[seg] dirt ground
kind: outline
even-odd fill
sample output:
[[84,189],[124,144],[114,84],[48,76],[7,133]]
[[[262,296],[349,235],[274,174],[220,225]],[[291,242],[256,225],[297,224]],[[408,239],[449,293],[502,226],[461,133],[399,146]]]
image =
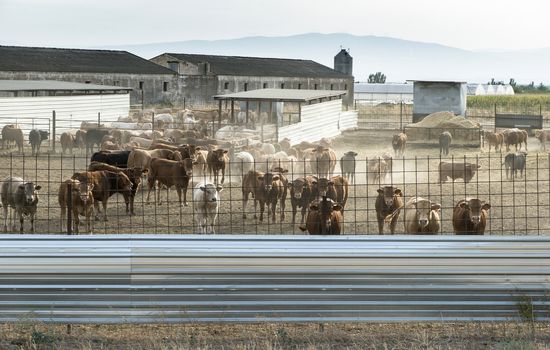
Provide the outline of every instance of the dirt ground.
[[213,349],[357,349],[384,349],[409,350],[452,349],[465,350],[478,349],[521,350],[550,349],[550,324],[546,323],[402,323],[380,324],[357,323],[297,324],[263,324],[155,325],[73,325],[68,335],[66,325],[20,324],[0,324],[0,349],[10,350],[23,349],[55,349],[64,350],[83,349],[134,349],[138,350]]
[[[369,183],[366,168],[367,160],[391,151],[391,131],[358,130],[346,133],[334,139],[333,147],[339,157],[349,150],[359,152],[356,175],[356,183],[350,186],[348,203],[344,215],[344,234],[379,234],[374,206],[379,185],[392,184],[402,190],[406,199],[414,195],[426,197],[441,204],[442,233],[452,233],[452,209],[457,201],[467,196],[480,198],[491,203],[486,234],[498,235],[507,234],[550,234],[550,219],[549,154],[539,150],[538,140],[530,138],[526,177],[507,180],[503,164],[503,154],[472,148],[453,146],[447,160],[476,162],[482,166],[472,181],[466,185],[460,178],[454,182],[438,183],[439,150],[437,146],[408,146],[404,158],[394,159],[394,172],[378,183]],[[90,159],[82,154],[62,157],[58,154],[42,154],[36,157],[4,153],[1,156],[0,178],[10,175],[23,177],[42,185],[36,228],[37,233],[60,233],[59,206],[57,202],[57,193],[60,182],[68,178],[76,171],[84,171]],[[108,212],[111,219],[107,222],[95,222],[94,233],[195,233],[195,219],[192,200],[192,189],[188,189],[187,196],[190,203],[188,207],[179,207],[175,190],[169,192],[169,201],[161,205],[147,204],[145,200],[146,192],[140,190],[136,198],[136,216],[126,216],[122,195],[111,196]],[[292,214],[290,200],[287,195],[284,221],[268,222],[267,218],[260,222],[252,218],[254,210],[251,200],[246,210],[248,218],[243,220],[244,213],[239,176],[230,176],[221,193],[220,215],[216,224],[216,233],[233,234],[303,234],[298,228],[301,216],[299,211],[296,224],[291,224]],[[290,179],[303,175],[295,169],[291,169]],[[404,233],[401,219],[396,233]],[[24,230],[28,232],[29,226],[26,221]],[[341,173],[338,165],[335,174]]]

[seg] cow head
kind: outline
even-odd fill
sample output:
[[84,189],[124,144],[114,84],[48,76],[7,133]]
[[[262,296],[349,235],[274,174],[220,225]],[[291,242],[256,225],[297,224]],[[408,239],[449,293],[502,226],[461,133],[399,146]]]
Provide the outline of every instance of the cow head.
[[358,153],[353,151],[349,151],[347,152],[343,155],[350,157],[355,157],[359,154]]
[[316,186],[317,187],[318,195],[322,197],[326,196],[329,189],[331,187],[335,184],[334,183],[333,181],[326,178],[319,178],[316,180],[312,180],[312,185]]
[[298,178],[288,184],[291,189],[293,193],[293,197],[296,199],[301,199],[304,192],[307,187],[308,184],[306,179],[304,178]]
[[319,223],[321,227],[321,233],[325,234],[330,232],[332,225],[333,215],[331,214],[335,211],[342,211],[342,206],[331,199],[325,196],[321,200],[312,202],[308,208],[313,211],[317,211],[319,215]]
[[438,211],[441,209],[441,205],[437,203],[434,203],[428,200],[424,199],[417,199],[415,202],[416,216],[418,223],[419,227],[423,229],[427,227],[433,214],[431,213],[434,211]]
[[394,203],[396,197],[402,197],[402,193],[400,189],[392,186],[382,186],[384,187],[380,187],[377,191],[379,193],[379,197],[383,197],[384,202],[386,206],[391,207],[395,204]]
[[475,225],[479,224],[481,218],[482,210],[486,211],[490,209],[491,205],[476,198],[471,199],[467,199],[460,202],[459,207],[467,211],[469,215],[470,221]]
[[223,162],[225,159],[225,154],[229,153],[227,152],[229,151],[219,148],[221,149],[218,149],[212,150],[212,152],[214,159],[220,162]]
[[204,201],[207,202],[216,202],[220,199],[218,193],[222,191],[224,189],[220,186],[216,186],[210,183],[208,183],[203,186],[199,187],[200,191],[202,191],[204,195]]
[[38,202],[38,195],[37,191],[41,190],[41,185],[35,185],[34,183],[30,182],[25,182],[27,183],[20,184],[18,187],[18,192],[22,194],[24,198],[25,203],[23,203],[27,206],[32,205]]
[[193,166],[196,162],[189,158],[186,158],[177,162],[181,165],[180,166],[185,172],[187,176],[191,177],[193,172]]
[[49,136],[49,131],[43,130],[39,130],[40,138],[42,140],[47,140]]
[[83,202],[87,202],[92,195],[92,191],[94,187],[94,183],[81,182],[78,180],[72,180],[72,189],[73,193],[80,197],[81,201]]
[[273,187],[273,183],[279,180],[280,176],[276,174],[268,172],[263,175],[258,176],[258,180],[263,181],[264,190],[269,193]]

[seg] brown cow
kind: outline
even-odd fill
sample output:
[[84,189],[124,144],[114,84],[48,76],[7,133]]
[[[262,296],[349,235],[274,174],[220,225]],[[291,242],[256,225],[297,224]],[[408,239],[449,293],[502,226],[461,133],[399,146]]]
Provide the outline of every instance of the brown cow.
[[24,153],[23,149],[24,145],[24,136],[22,130],[13,124],[9,124],[4,126],[2,130],[2,150],[8,145],[5,143],[13,142],[17,145],[18,151],[23,154]]
[[349,184],[348,180],[338,174],[337,176],[333,176],[330,180],[326,178],[319,178],[312,181],[313,188],[315,193],[320,197],[326,196],[342,206],[342,213],[344,210],[347,202],[349,189]]
[[78,147],[77,141],[75,135],[69,132],[63,132],[60,137],[60,141],[62,149],[62,154],[65,154],[66,150],[69,150],[70,155],[71,154],[73,153],[73,149],[74,147]]
[[321,146],[316,146],[311,152],[310,164],[312,173],[317,176],[322,177],[328,177],[333,175],[337,162],[336,154],[332,149]]
[[393,135],[392,142],[392,147],[395,153],[396,158],[404,155],[407,139],[407,135],[404,133],[401,133]]
[[446,182],[449,176],[453,181],[458,178],[462,178],[465,183],[469,183],[474,176],[476,172],[482,165],[466,162],[458,162],[454,163],[442,161],[439,165],[439,184]]
[[258,199],[261,194],[262,190],[262,182],[261,177],[263,180],[264,173],[262,172],[252,170],[247,173],[243,175],[242,186],[243,213],[243,219],[247,219],[247,205],[249,198],[250,193],[254,201],[254,218],[257,218],[256,211],[257,213],[257,203]]
[[95,216],[96,220],[99,220],[99,214],[101,211],[99,208],[99,202],[102,202],[103,208],[103,220],[108,222],[107,211],[108,200],[114,193],[120,193],[123,195],[126,206],[126,213],[130,214],[129,206],[132,189],[132,184],[128,177],[125,174],[118,172],[103,171],[80,172],[74,173],[71,179],[79,180],[80,182],[93,184],[93,188],[92,193],[94,198]]
[[276,172],[269,172],[265,173],[254,171],[249,171],[243,178],[242,192],[243,194],[243,218],[246,219],[246,207],[248,200],[248,195],[251,193],[254,197],[254,218],[257,218],[256,214],[257,210],[257,203],[260,203],[260,216],[259,220],[262,221],[266,203],[268,206],[268,221],[270,215],[274,223],[277,202],[280,202],[280,220],[283,221],[285,217],[285,203],[287,192],[287,188],[285,184],[287,181],[283,174]]
[[413,197],[408,200],[404,207],[404,226],[406,234],[437,234],[440,229],[440,221],[439,212],[441,208],[440,204],[432,202],[430,200],[420,197]]
[[502,148],[504,140],[504,135],[501,133],[497,132],[485,131],[484,135],[489,147],[489,154],[492,146],[494,147],[495,151],[499,151],[502,152]]
[[146,150],[136,149],[131,152],[128,156],[127,166],[145,169],[150,169],[150,163],[153,158],[158,158],[172,160],[182,160],[181,154],[177,151],[173,151],[168,149],[164,149]]
[[485,230],[488,215],[487,211],[491,208],[490,204],[479,199],[475,198],[467,198],[459,201],[456,205],[453,211],[453,225],[454,233],[458,235],[483,235]]
[[550,141],[550,130],[536,130],[535,132],[535,136],[539,141],[543,150],[546,150],[546,147],[545,142]]
[[[79,215],[86,216],[86,231],[93,234],[93,224],[91,218],[93,211],[94,200],[92,192],[93,188],[93,183],[85,183],[72,179],[68,179],[61,183],[58,192],[58,202],[61,208],[61,230],[65,231],[67,222],[66,218],[69,205],[69,200],[72,211],[73,228],[75,233],[79,234],[79,226],[80,220]],[[69,184],[71,189],[69,194]]]
[[135,196],[141,182],[142,175],[148,172],[148,169],[144,169],[139,167],[135,167],[121,168],[101,162],[97,162],[93,161],[88,165],[88,171],[100,171],[102,170],[114,172],[120,172],[126,175],[132,183],[132,188],[129,205],[130,215],[135,215],[134,210],[134,206]]
[[367,167],[367,179],[370,184],[374,184],[384,180],[388,172],[388,166],[385,160],[381,157],[375,157],[377,158],[372,158],[368,160]]
[[310,204],[305,226],[299,226],[300,230],[305,231],[307,230],[310,235],[338,235],[342,232],[343,218],[342,207],[331,199],[323,196],[321,199],[315,201]]
[[527,131],[516,128],[511,129],[507,129],[503,131],[504,139],[504,144],[505,142],[507,153],[510,149],[510,145],[514,145],[518,152],[518,144],[520,150],[523,142],[524,143],[526,152],[527,150],[527,145],[528,135]]
[[206,158],[207,162],[208,171],[211,177],[213,176],[214,183],[219,184],[218,180],[220,169],[222,174],[221,184],[225,183],[224,182],[225,176],[226,166],[229,162],[229,159],[227,155],[228,151],[220,148],[209,151]]
[[[149,203],[151,189],[154,189],[157,181],[168,188],[175,186],[178,196],[180,206],[188,206],[187,197],[187,189],[192,175],[193,165],[193,160],[189,158],[186,158],[180,161],[175,161],[157,158],[153,158],[150,164],[150,168],[148,176],[148,186],[147,203]],[[157,192],[157,200],[158,206],[162,204],[160,196],[161,189],[159,185]],[[183,191],[183,203],[182,200],[182,189]]]
[[381,236],[383,233],[384,222],[386,218],[391,215],[390,228],[391,235],[395,233],[395,229],[399,216],[399,212],[403,205],[403,195],[401,189],[391,186],[384,186],[377,189],[378,194],[375,203],[379,232]]
[[294,225],[298,206],[301,208],[301,214],[302,214],[300,223],[303,224],[307,208],[313,199],[317,198],[318,194],[314,190],[313,181],[316,181],[316,178],[312,176],[308,176],[304,177],[300,177],[289,183],[290,191],[290,197],[292,209],[292,222]]

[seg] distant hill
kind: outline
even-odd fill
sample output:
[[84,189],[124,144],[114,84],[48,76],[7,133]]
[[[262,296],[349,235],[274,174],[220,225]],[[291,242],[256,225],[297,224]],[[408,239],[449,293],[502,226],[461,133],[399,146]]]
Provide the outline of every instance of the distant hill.
[[380,71],[386,74],[388,82],[400,82],[410,79],[436,79],[447,80],[452,79],[483,83],[493,78],[507,82],[511,77],[521,84],[530,82],[550,84],[550,70],[547,65],[550,60],[550,48],[515,51],[470,51],[432,43],[425,43],[385,37],[367,36],[358,36],[347,34],[325,34],[312,33],[283,37],[249,37],[237,39],[208,41],[200,40],[108,47],[103,48],[127,50],[145,58],[150,58],[165,52],[272,57],[310,59],[333,68],[333,57],[342,47],[349,48],[354,61],[354,76],[357,81],[366,81],[369,74]]

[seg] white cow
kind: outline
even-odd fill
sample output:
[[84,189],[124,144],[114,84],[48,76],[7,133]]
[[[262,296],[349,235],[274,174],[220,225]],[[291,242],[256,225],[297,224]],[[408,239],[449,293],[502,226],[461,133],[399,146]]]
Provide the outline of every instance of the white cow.
[[254,163],[254,158],[251,153],[244,151],[235,154],[234,159],[231,164],[232,166],[232,174],[241,176],[245,174],[254,169],[255,164]]
[[[199,233],[215,233],[214,228],[218,213],[220,198],[219,194],[222,190],[222,186],[217,186],[210,182],[200,182],[194,187],[193,194],[194,210]],[[207,230],[207,226],[210,226],[209,230]]]

